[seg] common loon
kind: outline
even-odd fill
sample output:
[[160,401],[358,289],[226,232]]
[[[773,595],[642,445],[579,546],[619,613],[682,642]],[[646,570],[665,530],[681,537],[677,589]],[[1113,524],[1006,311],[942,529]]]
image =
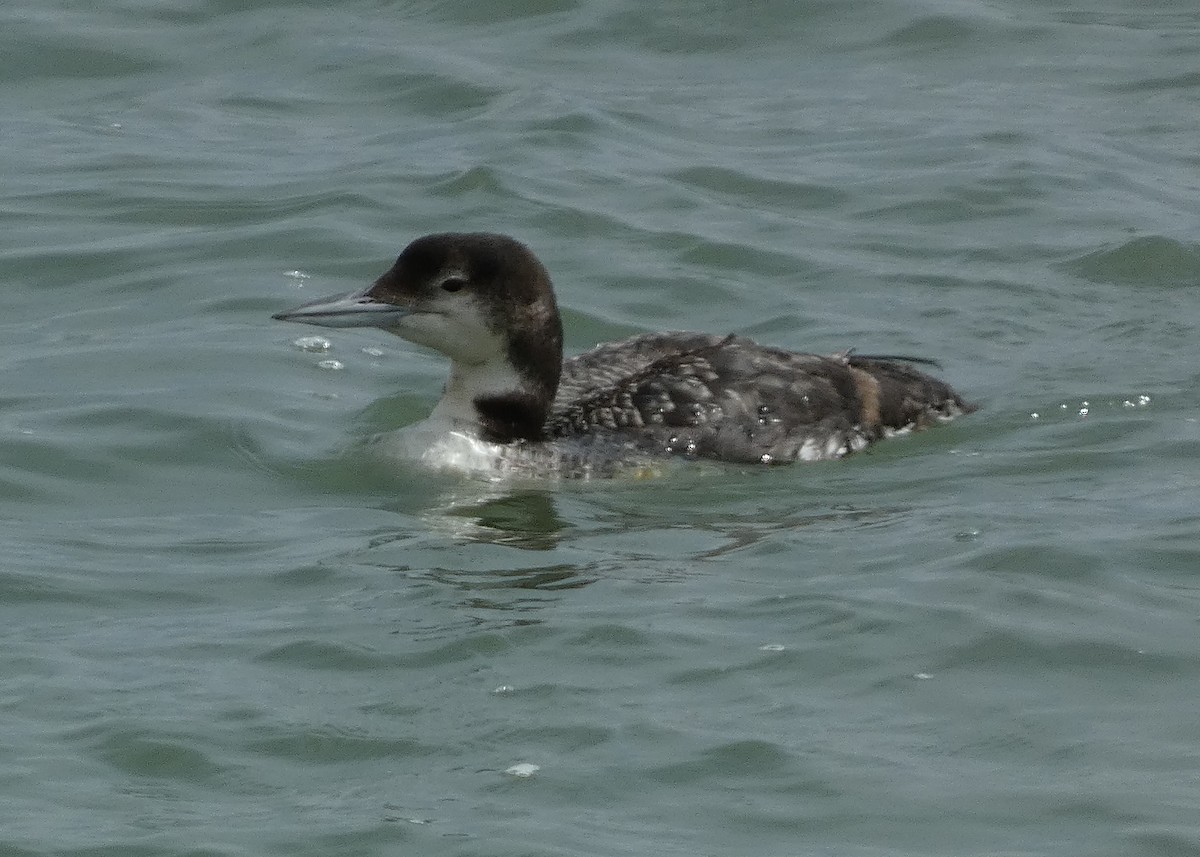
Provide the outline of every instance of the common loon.
[[769,464],[840,458],[890,434],[922,428],[974,410],[949,385],[912,367],[934,361],[890,356],[861,356],[849,351],[824,357],[764,346],[740,336],[676,332],[647,333],[604,345],[563,361],[561,321],[549,274],[530,249],[510,236],[485,233],[445,233],[417,238],[403,250],[393,266],[364,291],[311,302],[272,318],[330,327],[377,327],[446,355],[452,363],[443,396],[427,419],[403,431],[402,452],[431,464],[470,470],[501,469],[518,461],[516,468],[600,476],[620,469],[619,461],[644,462],[671,456]]

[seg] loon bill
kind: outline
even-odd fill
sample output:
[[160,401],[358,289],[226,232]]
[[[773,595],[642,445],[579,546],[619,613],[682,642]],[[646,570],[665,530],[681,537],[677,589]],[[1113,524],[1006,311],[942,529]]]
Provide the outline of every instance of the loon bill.
[[918,358],[858,355],[851,351],[828,356],[793,352],[758,344],[741,336],[675,332],[650,333],[603,345],[563,362],[561,321],[549,274],[524,244],[500,234],[449,234],[420,237],[403,250],[392,267],[364,291],[309,303],[272,318],[330,327],[377,327],[448,356],[452,365],[443,396],[427,419],[413,427],[431,443],[450,433],[496,449],[549,449],[573,442],[608,443],[652,457],[673,455],[746,463],[785,463],[839,458],[892,434],[933,425],[974,410],[950,386],[913,366],[933,362]]

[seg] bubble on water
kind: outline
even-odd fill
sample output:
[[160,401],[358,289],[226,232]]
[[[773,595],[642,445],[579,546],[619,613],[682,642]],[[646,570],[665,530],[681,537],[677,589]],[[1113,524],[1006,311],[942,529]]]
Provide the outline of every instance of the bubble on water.
[[774,652],[779,652],[784,651],[786,647],[781,644],[765,644],[759,647],[759,651]]
[[500,685],[493,689],[491,693],[499,695],[513,693],[515,689],[512,685]]
[[540,766],[530,763],[519,763],[506,769],[504,773],[519,778],[528,778],[540,770]]
[[306,280],[312,276],[300,270],[292,270],[290,271],[284,272],[284,275],[294,280]]
[[324,352],[330,350],[331,346],[331,341],[321,335],[312,335],[298,338],[293,341],[293,345],[302,350],[308,352]]
[[366,346],[361,349],[362,353],[371,357],[382,357],[384,354],[384,350],[380,348],[372,346]]
[[340,370],[344,368],[344,364],[339,360],[333,359],[321,360],[316,364],[319,368],[329,370]]

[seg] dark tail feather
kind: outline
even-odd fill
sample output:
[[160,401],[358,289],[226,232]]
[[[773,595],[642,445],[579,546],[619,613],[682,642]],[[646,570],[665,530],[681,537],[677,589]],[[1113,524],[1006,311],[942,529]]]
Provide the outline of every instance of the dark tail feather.
[[943,367],[941,363],[935,359],[911,356],[907,355],[872,355],[853,355],[850,359],[852,366],[856,360],[875,361],[883,361],[900,362],[919,365],[928,366],[941,370]]
[[844,354],[850,365],[855,365],[857,361],[895,361],[913,364],[929,366],[940,370],[943,368],[941,363],[934,359],[904,355],[879,355],[875,354],[867,355],[859,355],[852,350]]

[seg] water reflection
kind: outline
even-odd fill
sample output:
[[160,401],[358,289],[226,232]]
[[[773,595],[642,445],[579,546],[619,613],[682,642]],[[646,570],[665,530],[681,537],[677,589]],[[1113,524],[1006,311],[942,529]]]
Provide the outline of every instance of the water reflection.
[[434,503],[418,511],[403,530],[375,537],[369,545],[373,566],[390,569],[402,575],[443,584],[469,596],[460,606],[509,611],[540,607],[546,600],[534,592],[549,592],[586,586],[600,577],[596,557],[563,544],[573,527],[556,508],[561,498],[551,491],[525,486],[519,488],[480,483],[464,483],[447,488]]
[[443,517],[463,538],[531,550],[546,551],[557,547],[568,524],[556,511],[552,495],[547,491],[523,490],[491,496],[469,498],[455,497],[447,504],[431,513]]

